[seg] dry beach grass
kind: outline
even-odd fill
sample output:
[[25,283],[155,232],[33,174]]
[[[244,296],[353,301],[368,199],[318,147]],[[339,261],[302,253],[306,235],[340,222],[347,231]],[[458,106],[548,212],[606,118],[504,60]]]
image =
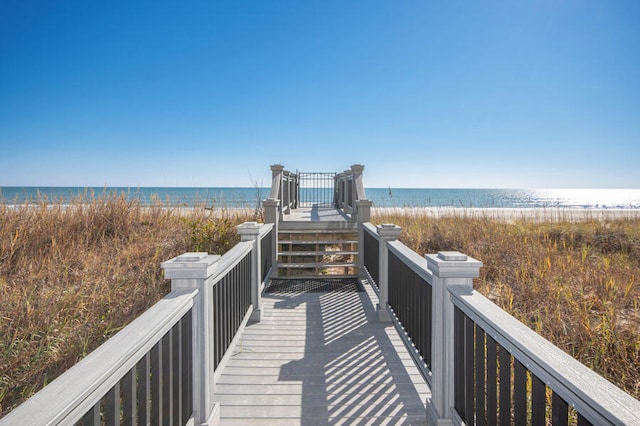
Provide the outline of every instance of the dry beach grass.
[[548,217],[525,215],[521,212],[505,212],[501,215],[491,212],[485,216],[477,212],[450,211],[435,218],[431,212],[378,211],[373,214],[372,223],[394,223],[402,227],[401,241],[418,253],[435,253],[441,250],[456,250],[483,261],[480,278],[474,281],[474,287],[505,310],[574,357],[634,396],[640,399],[640,265],[640,218],[617,218],[610,211],[606,219],[594,218],[589,212],[575,213],[550,211]]
[[[168,292],[168,283],[163,280],[159,263],[185,251],[225,252],[238,241],[235,225],[257,217],[250,211],[166,208],[160,202],[148,208],[119,196],[107,195],[80,200],[67,206],[41,204],[12,207],[0,206],[0,386],[0,416],[38,390],[132,320]],[[471,215],[455,211],[435,216],[425,211],[376,210],[371,221],[378,223],[396,223],[403,228],[401,239],[418,253],[433,253],[439,250],[459,250],[482,261],[484,266],[475,287],[502,307],[571,354],[638,398],[640,394],[640,238],[640,218],[596,218],[583,215],[580,220],[555,217],[528,217],[521,215],[496,217],[475,212]]]
[[109,195],[80,200],[65,206],[45,203],[12,207],[0,206],[0,415],[27,398],[127,324],[168,292],[168,284],[163,278],[159,265],[163,261],[189,250],[223,253],[238,241],[234,226],[253,217],[245,211],[192,209],[182,210],[165,208],[159,203],[150,207],[142,207],[138,201],[128,201],[123,196]]

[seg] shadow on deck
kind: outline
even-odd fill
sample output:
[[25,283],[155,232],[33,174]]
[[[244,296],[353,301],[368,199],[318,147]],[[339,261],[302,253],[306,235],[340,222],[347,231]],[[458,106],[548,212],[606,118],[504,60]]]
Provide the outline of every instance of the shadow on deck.
[[309,221],[313,222],[322,221],[350,221],[350,217],[342,211],[338,209],[331,207],[317,206],[319,205],[315,204],[308,207],[300,207],[291,210],[289,214],[284,215],[284,221],[288,222],[291,221]]
[[263,318],[261,322],[248,325],[243,333],[241,342],[222,373],[215,390],[217,400],[221,403],[221,424],[296,424],[309,425],[332,424],[426,424],[425,402],[430,390],[406,350],[393,325],[380,323],[375,312],[376,296],[367,283],[352,279],[351,283],[303,280],[293,283],[293,287],[278,289],[263,296]]

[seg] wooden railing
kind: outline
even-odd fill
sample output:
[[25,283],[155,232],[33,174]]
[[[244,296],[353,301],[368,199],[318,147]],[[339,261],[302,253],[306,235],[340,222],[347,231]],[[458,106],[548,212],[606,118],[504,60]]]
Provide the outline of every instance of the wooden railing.
[[336,175],[335,181],[336,195],[336,202],[335,207],[350,215],[352,219],[356,219],[359,213],[367,217],[363,222],[368,221],[369,210],[372,204],[372,202],[366,198],[365,190],[363,180],[363,175],[364,165],[353,164],[350,169]]
[[366,236],[361,247],[368,278],[376,280],[379,297],[378,315],[380,319],[393,321],[431,387],[432,396],[427,402],[427,416],[432,424],[474,424],[483,425],[506,424],[568,424],[570,419],[579,425],[640,424],[640,402],[568,355],[498,307],[473,289],[473,278],[478,276],[481,263],[458,252],[442,252],[422,257],[397,240],[401,229],[392,225],[375,226],[366,222],[363,226]]
[[368,221],[369,213],[372,202],[366,198],[365,190],[363,182],[363,174],[364,166],[356,164],[349,169],[341,173],[323,173],[315,172],[311,173],[303,172],[295,173],[285,170],[283,165],[272,165],[272,184],[269,198],[264,201],[265,213],[270,208],[277,209],[279,220],[283,220],[284,216],[289,214],[298,207],[310,207],[314,205],[321,207],[334,207],[342,211],[353,220],[357,219],[359,215],[365,217],[365,220],[359,219],[362,223]]
[[164,424],[177,425],[191,424],[206,425],[217,423],[219,409],[213,402],[214,385],[236,342],[239,334],[249,319],[260,320],[260,293],[271,272],[270,253],[262,255],[263,247],[269,247],[273,238],[274,226],[248,222],[237,227],[242,241],[223,256],[216,256],[205,253],[186,253],[162,264],[166,278],[171,279],[171,292],[130,324],[65,373],[0,420],[0,425],[100,425]]
[[271,165],[272,175],[272,182],[269,200],[278,201],[277,207],[281,220],[283,214],[290,214],[292,209],[297,208],[299,203],[299,175],[290,171],[284,170],[284,166],[280,165]]

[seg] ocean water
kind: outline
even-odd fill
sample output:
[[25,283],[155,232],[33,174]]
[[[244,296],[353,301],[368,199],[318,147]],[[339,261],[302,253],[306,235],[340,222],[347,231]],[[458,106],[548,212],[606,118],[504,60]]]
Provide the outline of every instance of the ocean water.
[[[378,207],[452,207],[475,208],[481,207],[492,208],[573,208],[596,209],[640,209],[640,189],[492,189],[366,188],[367,197]],[[121,187],[0,187],[0,203],[12,205],[17,204],[44,202],[67,204],[72,200],[82,199],[87,200],[107,194],[125,194],[127,198],[138,200],[145,206],[157,201],[174,206],[191,206],[204,205],[208,207],[254,207],[262,200],[269,196],[269,188],[240,187],[230,188],[193,188],[159,187],[126,188]]]

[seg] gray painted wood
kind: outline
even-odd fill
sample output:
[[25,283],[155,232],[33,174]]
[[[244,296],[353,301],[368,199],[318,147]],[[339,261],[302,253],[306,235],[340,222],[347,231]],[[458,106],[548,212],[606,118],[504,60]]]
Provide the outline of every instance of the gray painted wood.
[[349,216],[334,208],[313,206],[314,207],[301,207],[291,210],[290,214],[284,216],[284,222],[295,221],[348,221],[350,220]]
[[286,296],[269,294],[263,295],[263,316],[261,322],[247,325],[235,352],[222,372],[215,386],[215,400],[221,404],[221,424],[311,424],[426,424],[426,399],[430,394],[429,389],[413,362],[393,325],[378,322],[375,307],[378,301],[370,285],[366,284],[367,292],[353,293],[304,293]]

